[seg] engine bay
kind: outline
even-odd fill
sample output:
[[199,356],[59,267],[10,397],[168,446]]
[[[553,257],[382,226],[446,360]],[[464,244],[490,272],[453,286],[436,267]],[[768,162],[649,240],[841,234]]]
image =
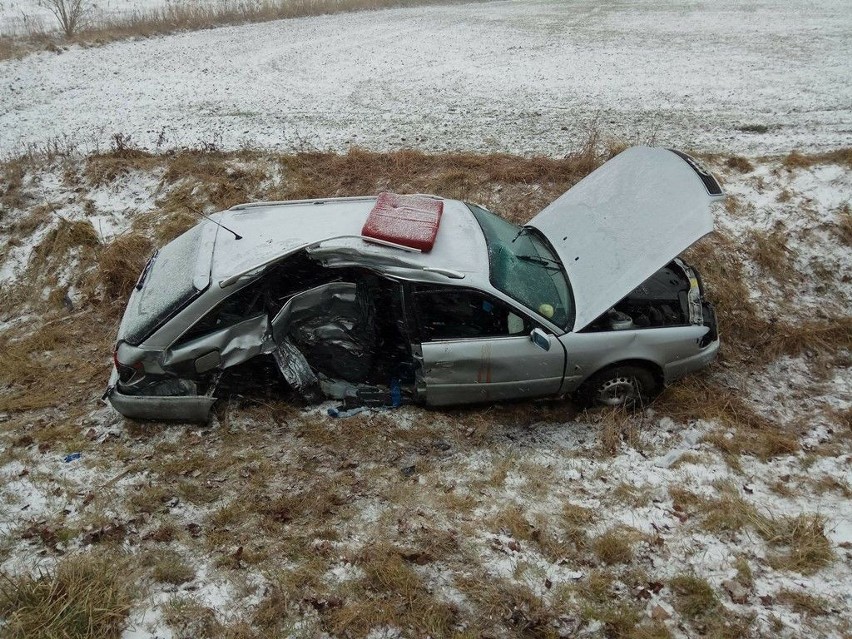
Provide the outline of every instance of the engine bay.
[[693,287],[691,280],[692,269],[677,258],[652,275],[613,307],[599,317],[581,332],[598,332],[686,325],[690,324],[690,292]]

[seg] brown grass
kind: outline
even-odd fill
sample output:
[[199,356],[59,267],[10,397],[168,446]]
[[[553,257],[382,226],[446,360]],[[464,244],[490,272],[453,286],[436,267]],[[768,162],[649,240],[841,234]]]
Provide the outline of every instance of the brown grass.
[[323,620],[329,631],[336,635],[345,632],[360,636],[367,634],[371,629],[386,626],[394,626],[402,628],[416,636],[446,636],[450,634],[459,613],[453,605],[442,602],[435,598],[412,567],[403,557],[404,553],[394,546],[380,543],[361,554],[357,561],[365,575],[357,584],[356,596],[346,598],[341,604],[330,609]]
[[27,639],[35,637],[74,637],[82,639],[109,639],[118,637],[126,626],[133,597],[124,561],[117,561],[113,558],[88,555],[77,555],[62,559],[55,570],[39,572],[35,575],[0,575],[0,614],[6,622],[2,634],[9,639]]
[[758,532],[770,545],[781,549],[780,553],[769,558],[770,565],[777,569],[794,571],[807,575],[813,574],[833,562],[835,558],[831,543],[824,533],[826,519],[819,515],[803,514],[793,517],[764,517],[755,522]]
[[735,489],[727,488],[719,499],[700,500],[696,507],[705,514],[701,527],[715,534],[738,532],[747,528],[754,528],[769,546],[780,551],[768,558],[770,565],[777,569],[794,571],[808,575],[816,572],[834,561],[832,546],[824,532],[826,520],[822,516],[813,514],[787,515],[776,515],[770,512],[763,513],[737,493]]
[[103,288],[104,299],[111,302],[125,302],[137,280],[147,260],[154,250],[151,241],[142,234],[134,233],[128,233],[117,237],[104,246],[98,255],[98,282]]
[[765,460],[779,455],[790,454],[801,449],[795,434],[790,432],[757,413],[740,395],[717,385],[702,375],[694,375],[667,389],[655,403],[654,409],[681,422],[691,419],[702,419],[716,422],[724,428],[732,429],[733,437],[726,436],[726,431],[717,431],[709,435],[707,439],[728,455],[750,454]]
[[675,608],[686,617],[692,620],[709,617],[716,614],[722,606],[713,589],[707,581],[694,575],[681,575],[674,577],[668,584],[675,596]]
[[754,585],[754,576],[747,558],[743,556],[738,556],[734,562],[734,566],[737,572],[736,579],[743,587],[750,590]]
[[818,164],[833,163],[843,165],[848,167],[852,167],[852,148],[843,148],[832,151],[814,154],[804,154],[798,151],[792,151],[784,158],[783,165],[786,169],[807,168]]
[[[283,199],[324,197],[375,193],[380,190],[434,193],[462,199],[471,199],[488,206],[493,198],[491,187],[494,183],[507,185],[501,199],[514,204],[508,210],[505,205],[498,211],[512,221],[525,222],[535,213],[600,164],[603,159],[592,145],[586,143],[582,150],[563,159],[541,157],[523,158],[506,155],[481,155],[469,153],[456,153],[433,155],[411,150],[380,154],[354,148],[344,155],[325,153],[307,153],[282,159],[285,171],[294,178],[281,194]],[[533,183],[541,188],[531,190]]]
[[490,525],[495,532],[503,532],[518,540],[530,540],[534,532],[534,528],[528,520],[523,510],[518,505],[511,505],[495,514],[490,521]]
[[832,228],[841,243],[848,247],[852,247],[852,210],[847,202],[836,212],[836,221]]
[[806,592],[787,589],[782,589],[776,595],[776,600],[781,604],[787,606],[796,612],[805,616],[822,616],[829,614],[830,604],[824,599],[811,595]]
[[793,267],[794,254],[787,244],[788,231],[783,224],[778,224],[775,228],[768,232],[753,229],[747,234],[746,245],[753,261],[766,273],[780,280],[788,280],[795,271]]
[[[80,411],[92,409],[87,404],[95,399],[90,392],[104,383],[110,349],[109,344],[115,327],[87,311],[74,315],[57,317],[29,334],[18,338],[8,334],[0,335],[0,347],[5,355],[0,360],[0,386],[5,390],[0,396],[0,411],[15,412],[64,405],[66,418],[70,420],[80,415]],[[67,384],[50,384],[45,382],[55,378],[57,371],[73,371],[73,376]],[[59,418],[54,425],[62,429],[68,422]],[[89,356],[81,358],[81,353]]]
[[754,168],[751,162],[750,162],[745,158],[738,156],[731,156],[725,161],[725,165],[729,168],[733,169],[742,173],[750,173]]
[[153,578],[158,582],[179,585],[191,581],[195,576],[195,569],[185,562],[181,556],[174,550],[160,550],[149,554],[145,559],[143,563],[150,565]]
[[215,612],[210,608],[189,597],[176,596],[163,607],[163,617],[166,624],[182,639],[196,638],[203,639],[212,639],[226,636],[226,630],[216,618]]
[[591,545],[592,550],[600,561],[607,565],[618,564],[625,564],[631,562],[633,558],[633,545],[636,535],[636,531],[620,527],[616,527],[606,531],[592,540]]

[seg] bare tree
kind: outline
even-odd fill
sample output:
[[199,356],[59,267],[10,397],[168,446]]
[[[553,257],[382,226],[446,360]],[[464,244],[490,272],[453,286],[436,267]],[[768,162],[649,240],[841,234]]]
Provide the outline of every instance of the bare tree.
[[86,10],[86,4],[85,0],[39,0],[39,5],[48,9],[57,19],[66,37],[70,38],[75,34],[81,22],[81,19]]

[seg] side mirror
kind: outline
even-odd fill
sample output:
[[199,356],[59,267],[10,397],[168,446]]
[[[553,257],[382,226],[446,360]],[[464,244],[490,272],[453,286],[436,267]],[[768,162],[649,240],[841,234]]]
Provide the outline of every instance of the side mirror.
[[537,346],[545,351],[549,351],[551,346],[550,340],[548,336],[542,329],[538,328],[534,328],[530,334],[530,338],[533,343]]

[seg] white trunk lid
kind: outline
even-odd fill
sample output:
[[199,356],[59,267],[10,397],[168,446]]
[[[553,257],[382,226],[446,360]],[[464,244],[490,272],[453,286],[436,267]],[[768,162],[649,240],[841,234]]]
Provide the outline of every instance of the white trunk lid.
[[710,204],[725,197],[714,177],[689,156],[661,148],[634,147],[624,151],[592,173],[548,206],[527,224],[547,236],[563,263],[570,279],[576,305],[575,332],[584,328],[693,243],[714,229]]

